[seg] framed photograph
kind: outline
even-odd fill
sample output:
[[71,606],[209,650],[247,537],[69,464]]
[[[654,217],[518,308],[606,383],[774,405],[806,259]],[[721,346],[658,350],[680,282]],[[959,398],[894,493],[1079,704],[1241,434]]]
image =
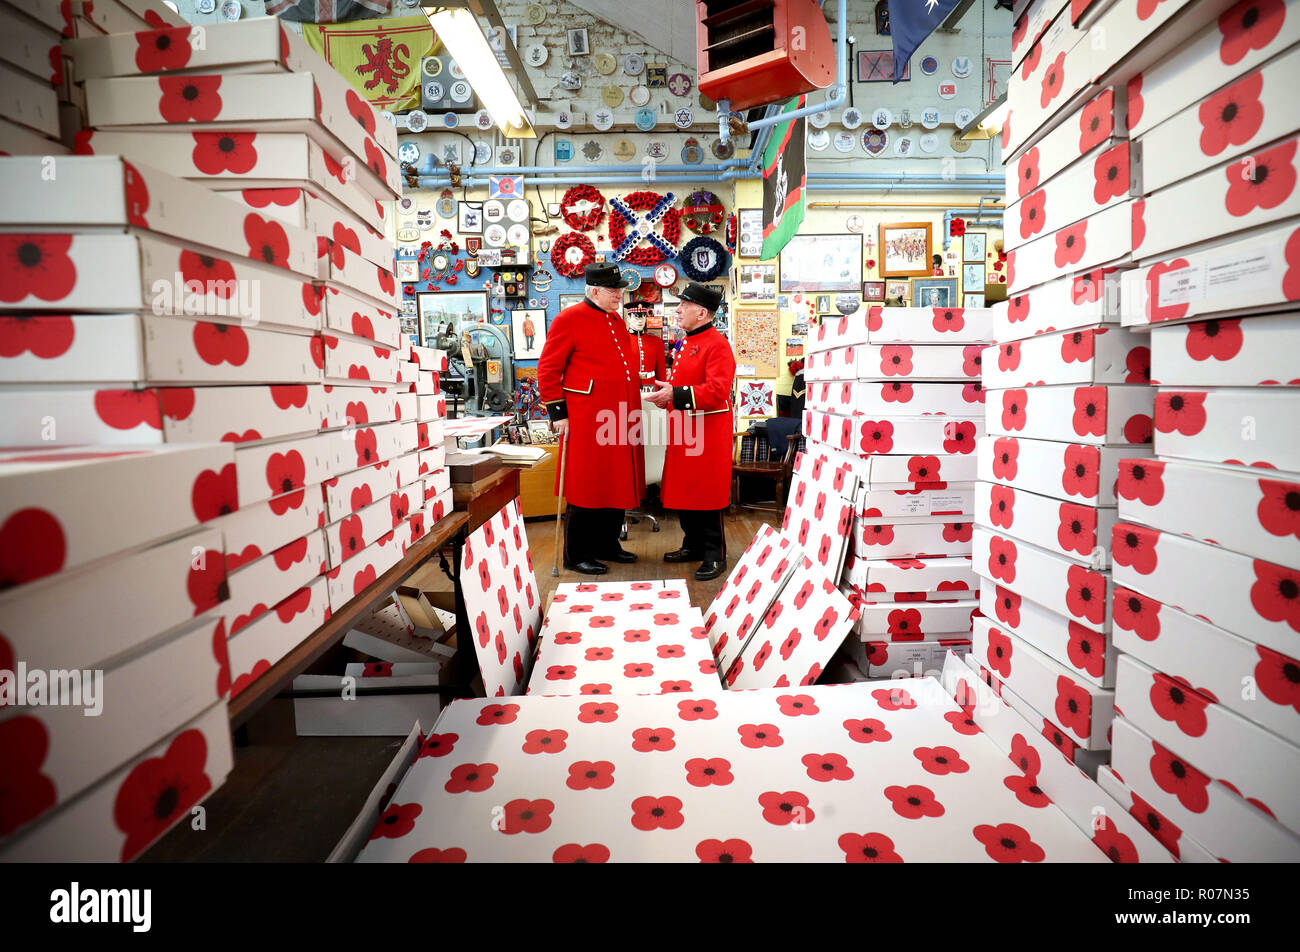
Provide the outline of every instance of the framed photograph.
[[463,234],[481,234],[483,230],[483,216],[481,203],[477,205],[472,205],[467,202],[459,202],[458,207],[458,230]]
[[567,29],[567,50],[569,56],[584,56],[590,53],[587,28]]
[[541,309],[516,309],[511,312],[512,338],[514,345],[514,356],[516,360],[531,360],[539,358],[546,339],[546,326],[545,311]]
[[437,347],[436,340],[441,336],[454,335],[459,338],[462,331],[474,325],[487,322],[489,315],[488,295],[486,291],[445,291],[441,292],[424,292],[417,294],[420,339],[423,346]]
[[761,256],[763,224],[761,207],[754,209],[740,209],[737,213],[738,224],[737,255],[741,257],[757,258]]
[[913,307],[945,308],[957,306],[957,278],[940,278],[930,277],[913,279],[911,283]]
[[526,427],[530,443],[537,444],[549,444],[555,441],[550,425],[549,420],[543,419],[541,420],[529,420]]
[[777,300],[779,310],[787,311],[791,309],[791,296],[787,294],[779,294]]
[[832,312],[831,296],[827,294],[819,294],[816,299],[816,310],[819,314]]
[[886,299],[891,302],[901,299],[905,301],[910,297],[911,290],[910,283],[905,280],[903,281],[891,281],[885,282],[886,288]]
[[977,264],[963,264],[962,269],[962,278],[964,290],[969,293],[983,293],[986,280],[986,273],[984,263]]
[[863,283],[863,300],[866,302],[883,302],[885,298],[885,282],[881,281],[867,281]]
[[584,300],[585,295],[580,293],[576,294],[570,293],[562,293],[558,295],[558,306],[561,311],[580,303]]
[[883,277],[920,277],[930,275],[933,267],[932,261],[933,247],[931,222],[906,222],[902,223],[883,224],[879,225],[880,272]]
[[398,259],[396,262],[396,277],[399,282],[404,283],[410,283],[419,281],[419,261],[416,259]]
[[818,235],[794,235],[782,250],[779,264],[781,291],[844,292],[860,291],[862,267],[862,235],[853,233]]
[[[891,49],[875,51],[858,51],[857,59],[858,82],[893,82],[894,72],[894,53]],[[900,81],[910,81],[910,61],[905,67]]]
[[982,264],[986,261],[987,247],[987,233],[980,233],[968,232],[963,236],[962,257],[963,262],[978,263]]
[[986,308],[985,297],[984,293],[972,293],[970,294],[965,294],[963,298],[963,307],[970,308]]
[[776,299],[776,266],[768,264],[740,264],[739,269],[740,279],[739,296],[741,301],[770,303]]

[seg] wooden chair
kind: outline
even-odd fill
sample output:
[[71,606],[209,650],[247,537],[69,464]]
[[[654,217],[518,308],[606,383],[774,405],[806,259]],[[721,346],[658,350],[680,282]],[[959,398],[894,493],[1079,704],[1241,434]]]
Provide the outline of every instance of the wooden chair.
[[[734,443],[731,502],[732,511],[743,508],[766,512],[784,512],[786,492],[792,477],[793,465],[802,437],[799,433],[791,434],[787,440],[787,448],[782,460],[769,460],[770,448],[765,434],[738,432],[733,435]],[[742,476],[755,477],[770,480],[774,485],[776,504],[745,504],[740,502],[740,484]]]

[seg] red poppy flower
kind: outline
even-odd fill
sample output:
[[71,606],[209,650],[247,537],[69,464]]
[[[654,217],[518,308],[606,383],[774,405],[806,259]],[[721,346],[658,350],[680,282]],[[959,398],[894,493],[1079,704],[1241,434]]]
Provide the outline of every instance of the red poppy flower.
[[1255,645],[1259,660],[1254,669],[1255,681],[1263,695],[1275,704],[1291,707],[1300,714],[1300,662],[1263,646]]
[[973,536],[973,523],[945,523],[941,533],[943,539],[948,542],[970,542]]
[[1093,331],[1075,331],[1066,333],[1062,338],[1061,349],[1061,357],[1064,363],[1077,362],[1084,362],[1092,360],[1095,354],[1095,344]]
[[[1016,250],[1005,253],[1005,261],[1007,269],[1006,282],[1010,288],[1016,285],[1015,271]],[[995,262],[995,269],[999,266]]]
[[1000,371],[1007,372],[1017,370],[1019,366],[1021,357],[1020,348],[1020,341],[1003,343],[998,349],[998,367]]
[[1084,671],[1094,678],[1102,678],[1105,667],[1105,637],[1073,621],[1068,621],[1069,639],[1067,645],[1067,654],[1071,663],[1078,669]]
[[992,466],[994,478],[1011,481],[1015,479],[1018,469],[1017,465],[1019,444],[1015,438],[1007,437],[998,437],[994,443],[994,456]]
[[1105,609],[1104,603],[1105,577],[1078,565],[1070,565],[1067,570],[1067,585],[1066,602],[1070,613],[1076,617],[1081,617],[1099,626],[1104,623]]
[[[1042,52],[1042,45],[1036,42],[1034,42],[1022,63],[1022,69],[1021,76],[1022,80],[1027,81],[1039,62]],[[1004,122],[1003,135],[1003,147],[1005,151],[1007,146],[1008,136],[1005,123]]]
[[1030,192],[1037,188],[1039,183],[1039,149],[1035,146],[1023,155],[1020,159],[1017,166],[1017,183],[1018,197],[1023,198]]
[[1153,808],[1144,800],[1136,794],[1130,793],[1132,803],[1129,812],[1160,844],[1176,858],[1180,856],[1178,841],[1181,837],[1182,830]]
[[196,133],[192,133],[195,144],[192,154],[192,163],[199,172],[208,175],[220,175],[228,173],[240,175],[247,174],[256,166],[258,156],[255,144],[256,134],[228,132],[212,133]]
[[887,454],[893,450],[893,424],[888,421],[869,421],[861,423],[861,440],[860,447],[863,454]]
[[896,852],[894,841],[888,836],[878,833],[857,834],[853,833],[845,833],[838,838],[837,845],[844,851],[846,863],[903,863],[903,858]]
[[1074,390],[1073,399],[1075,409],[1072,419],[1072,425],[1075,433],[1081,436],[1092,435],[1105,437],[1106,423],[1106,389],[1102,387],[1079,387]]
[[778,747],[784,743],[777,725],[766,724],[749,724],[741,725],[738,729],[740,743],[747,748],[754,749],[765,747]]
[[994,526],[1010,529],[1014,521],[1014,507],[1015,495],[1013,490],[1006,487],[994,485],[990,489],[989,519]]
[[605,863],[609,861],[610,853],[608,847],[598,843],[583,845],[574,843],[561,846],[554,851],[552,859],[553,863]]
[[1300,538],[1300,483],[1262,479],[1258,481],[1261,497],[1256,510],[1260,525],[1271,535],[1282,537],[1293,536]]
[[652,663],[647,662],[640,663],[630,663],[624,665],[624,677],[628,678],[645,677],[653,676],[654,671]]
[[984,847],[990,858],[1000,863],[1041,862],[1046,858],[1046,853],[1038,844],[1034,843],[1027,831],[1014,823],[1002,823],[995,826],[986,824],[977,825],[972,831],[974,836]]
[[145,759],[134,767],[118,789],[113,808],[114,824],[125,836],[120,856],[122,863],[132,860],[182,816],[203,799],[212,788],[212,783],[205,771],[208,751],[206,738],[199,730],[189,729],[177,735],[162,755]]
[[887,742],[893,737],[882,721],[872,718],[863,719],[848,719],[843,722],[843,726],[852,740],[859,743]]
[[1159,391],[1155,398],[1155,428],[1164,433],[1178,432],[1188,436],[1197,435],[1204,427],[1207,419],[1204,405],[1207,394],[1203,392],[1171,391]]
[[437,848],[425,848],[413,854],[407,863],[465,863],[467,859],[467,854],[465,850],[458,848],[441,849]]
[[672,750],[675,746],[675,733],[671,728],[641,728],[633,731],[633,749],[639,752],[662,751]]
[[964,308],[932,308],[932,326],[936,332],[960,332],[964,327]]
[[549,666],[544,677],[548,680],[570,680],[576,677],[576,667],[571,665],[565,666]]
[[718,716],[715,702],[707,699],[685,699],[678,702],[679,717],[684,721],[711,720]]
[[480,792],[485,791],[493,785],[495,775],[498,771],[498,767],[494,764],[470,764],[459,765],[452,770],[444,788],[448,793]]
[[808,695],[798,694],[800,695],[781,695],[776,698],[781,715],[789,716],[815,715],[820,711],[813,698]]
[[1219,55],[1223,63],[1230,66],[1240,61],[1252,51],[1265,49],[1278,34],[1286,18],[1287,12],[1283,0],[1244,0],[1219,16],[1218,25],[1221,35]]
[[1200,148],[1206,156],[1217,156],[1229,145],[1244,146],[1258,133],[1264,118],[1264,109],[1259,99],[1263,84],[1262,74],[1256,71],[1211,97],[1201,104],[1198,113],[1201,124]]
[[920,628],[921,614],[917,609],[896,609],[888,613],[888,619],[889,633],[892,641],[903,641],[922,640],[924,636]]
[[974,452],[975,446],[976,424],[972,421],[964,420],[945,423],[944,428],[944,438],[942,446],[945,453],[954,454],[968,454]]
[[1016,733],[1012,739],[1010,758],[1020,769],[1026,777],[1035,778],[1041,768],[1041,761],[1037,749],[1026,740],[1020,733]]
[[249,247],[248,256],[265,264],[288,268],[289,241],[283,226],[273,220],[264,219],[255,213],[249,213],[244,220],[244,234]]
[[21,301],[30,295],[45,301],[54,301],[66,296],[72,291],[77,279],[76,267],[68,254],[72,241],[72,235],[15,235],[0,235],[0,301],[10,303]]
[[1025,197],[1019,204],[1019,213],[1020,217],[1019,232],[1022,239],[1027,240],[1042,231],[1046,221],[1046,190],[1038,190]]
[[1252,586],[1250,596],[1252,605],[1259,616],[1269,621],[1287,623],[1294,631],[1300,631],[1300,573],[1271,563],[1256,559],[1253,564],[1256,580]]
[[993,535],[990,540],[990,551],[988,565],[990,573],[994,578],[999,579],[1008,584],[1014,583],[1016,575],[1015,565],[1017,550],[1014,541]]
[[590,683],[582,685],[579,690],[578,694],[591,695],[607,695],[612,693],[612,685],[608,683]]
[[999,586],[995,586],[995,611],[999,620],[1013,628],[1019,627],[1020,621],[1021,596]]
[[1152,742],[1153,755],[1149,763],[1149,770],[1154,781],[1164,792],[1176,796],[1183,807],[1194,813],[1204,813],[1209,804],[1208,788],[1210,778],[1158,743]]
[[1240,351],[1244,342],[1240,319],[1221,319],[1188,324],[1185,344],[1187,353],[1193,360],[1202,361],[1213,358],[1222,361],[1232,360]]
[[1113,134],[1113,90],[1107,89],[1089,102],[1081,109],[1079,122],[1080,134],[1078,149],[1080,155],[1085,155]]
[[505,803],[505,817],[500,832],[510,835],[522,832],[532,834],[544,832],[551,826],[554,803],[548,799],[531,800],[520,798]]
[[920,762],[922,767],[926,772],[937,775],[946,775],[950,773],[964,773],[970,770],[969,764],[964,761],[956,750],[947,746],[923,747],[914,748],[913,755]]
[[167,123],[200,122],[209,122],[218,118],[222,108],[222,102],[219,92],[222,76],[218,75],[206,76],[185,75],[174,77],[159,76],[158,81],[161,94],[158,105],[160,115]]
[[1194,737],[1204,736],[1207,725],[1206,708],[1211,701],[1183,678],[1155,672],[1149,694],[1153,710],[1163,719],[1175,723],[1184,734]]
[[981,729],[973,720],[969,709],[965,708],[960,711],[952,711],[944,713],[944,719],[950,723],[956,732],[963,735],[970,736],[981,733]]
[[912,372],[912,347],[905,345],[886,345],[881,347],[881,359],[880,368],[883,375],[890,376],[909,376]]
[[768,822],[778,826],[801,825],[811,822],[816,816],[810,806],[808,798],[804,794],[794,791],[784,793],[772,791],[761,794],[757,799],[762,809],[762,816]]
[[1159,612],[1162,604],[1123,587],[1115,589],[1113,600],[1113,619],[1115,626],[1134,633],[1138,637],[1147,641],[1153,641],[1159,636],[1160,630]]
[[75,329],[71,316],[51,316],[18,315],[14,316],[0,316],[0,357],[9,358],[28,352],[37,358],[50,359],[66,353],[74,341]]
[[1027,806],[1034,808],[1045,808],[1050,805],[1052,801],[1036,783],[1036,773],[1027,775],[1017,774],[1004,778],[1003,785],[1014,793],[1018,801]]
[[345,98],[347,111],[369,135],[375,135],[375,112],[373,107],[367,102],[353,89],[348,89]]
[[652,796],[642,796],[633,800],[631,806],[633,813],[631,820],[633,826],[638,830],[647,831],[658,829],[676,830],[685,822],[681,810],[683,801],[673,796],[656,797]]
[[716,839],[707,839],[697,844],[695,852],[700,861],[704,863],[752,863],[752,848],[749,843],[741,839],[729,839],[724,841]]
[[1059,722],[1080,737],[1089,737],[1091,730],[1091,697],[1085,688],[1065,676],[1057,676],[1057,695],[1054,709]]
[[1080,263],[1086,251],[1086,235],[1088,220],[1084,220],[1060,230],[1055,234],[1056,251],[1054,257],[1054,261],[1057,268],[1065,268],[1069,265]]
[[1138,346],[1130,349],[1126,356],[1126,374],[1124,383],[1149,385],[1151,381],[1150,365],[1151,361],[1150,348],[1143,346]]
[[1157,546],[1160,534],[1147,528],[1128,523],[1117,523],[1113,528],[1113,558],[1117,565],[1130,567],[1139,574],[1149,575],[1156,569],[1158,562]]
[[935,797],[933,791],[922,785],[912,785],[906,786],[892,785],[885,788],[883,792],[897,814],[907,819],[917,819],[942,816],[945,812],[945,808]]
[[982,345],[968,345],[963,347],[963,366],[962,371],[965,376],[979,379],[982,375]]
[[1066,53],[1061,51],[1047,69],[1041,84],[1040,108],[1046,109],[1048,105],[1063,89],[1065,80],[1064,73],[1064,64]]
[[895,382],[882,384],[881,391],[881,397],[886,402],[906,403],[911,401],[915,393],[912,384]]
[[1086,498],[1095,498],[1099,490],[1098,479],[1100,464],[1100,453],[1098,447],[1078,444],[1067,444],[1064,453],[1064,462],[1062,474],[1062,486],[1067,495],[1076,495]]
[[518,704],[492,704],[482,707],[475,722],[481,726],[493,725],[501,725],[513,723],[517,718],[520,708]]
[[1298,142],[1293,138],[1291,141],[1232,163],[1224,171],[1229,185],[1225,197],[1225,209],[1235,217],[1245,216],[1256,209],[1272,209],[1283,203],[1293,192],[1296,182],[1295,158]]
[[723,758],[693,758],[685,762],[686,776],[686,781],[693,786],[700,787],[729,785],[735,779],[731,771],[731,762]]
[[189,61],[192,49],[189,39],[190,26],[169,29],[142,31],[135,33],[137,48],[135,56],[136,67],[140,73],[153,73],[184,68]]
[[615,765],[609,761],[579,761],[570,765],[568,778],[566,784],[571,790],[606,789],[614,784],[614,775]]
[[881,709],[886,711],[909,710],[917,708],[916,702],[906,690],[900,687],[894,686],[889,688],[871,691],[871,695]]
[[1059,520],[1057,540],[1062,550],[1066,552],[1076,552],[1082,555],[1087,555],[1092,551],[1096,544],[1097,510],[1071,503],[1062,503],[1059,507]]
[[[366,165],[382,180],[386,179],[387,169],[387,164],[382,152],[373,141],[367,138],[364,144],[364,149]],[[387,293],[393,293],[390,288]]]
[[1013,649],[1012,643],[1010,638],[995,628],[990,628],[988,632],[987,660],[991,668],[1003,678],[1009,678],[1011,674],[1011,664]]
[[[44,724],[34,716],[20,715],[0,722],[0,762],[5,763],[5,771],[0,777],[0,836],[7,835],[54,806],[57,796],[54,784],[41,770],[49,751],[49,738]],[[13,671],[13,658],[5,662],[3,669]]]
[[1013,431],[1022,430],[1026,422],[1027,400],[1027,392],[1023,389],[1004,390],[1002,401],[1002,413],[1001,420],[1003,429]]
[[1100,154],[1094,163],[1094,202],[1099,207],[1116,198],[1123,198],[1128,194],[1130,186],[1130,162],[1129,143],[1126,141]]
[[[442,757],[451,753],[459,739],[459,735],[452,733],[443,734],[431,733],[423,742],[419,751],[418,758],[433,757]],[[527,744],[524,749],[528,752],[534,751],[527,751]]]

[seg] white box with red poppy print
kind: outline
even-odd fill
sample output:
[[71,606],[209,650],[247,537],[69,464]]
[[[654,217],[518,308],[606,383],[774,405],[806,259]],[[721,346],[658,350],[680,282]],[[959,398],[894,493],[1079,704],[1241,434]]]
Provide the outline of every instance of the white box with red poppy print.
[[325,326],[342,334],[373,341],[391,348],[399,346],[401,338],[400,321],[393,312],[376,306],[373,302],[363,299],[355,294],[330,286],[324,299],[325,313]]
[[440,383],[438,379],[438,375],[431,371],[420,370],[410,385],[410,393],[421,395],[432,395],[440,392]]
[[[1291,674],[1299,663],[1294,658],[1257,644],[1131,590],[1118,586],[1115,592],[1114,646],[1140,662],[1177,680],[1182,680],[1238,715],[1277,734],[1291,745],[1300,746],[1300,693]],[[1254,690],[1242,690],[1249,683]]]
[[994,435],[1100,445],[1149,443],[1151,439],[1154,392],[1149,386],[1124,385],[1070,386],[1059,385],[988,391],[986,402],[988,409],[988,432]]
[[321,368],[313,337],[285,332],[275,328],[197,319],[180,319],[145,315],[139,318],[144,361],[137,378],[140,382],[197,384],[258,384],[274,381],[282,385],[315,383],[321,380]]
[[349,473],[326,480],[322,485],[325,500],[326,512],[330,522],[335,523],[379,499],[388,497],[401,486],[398,461],[394,461],[390,464],[367,466]]
[[1006,211],[1008,222],[1004,239],[1007,252],[1032,240],[1037,235],[1053,232],[1080,221],[1130,197],[1132,174],[1129,141],[1121,140],[1116,143],[1099,146],[1062,171],[1059,175],[1015,201]]
[[337,383],[353,383],[359,381],[369,381],[379,383],[396,383],[398,379],[398,362],[396,358],[397,351],[381,346],[369,346],[358,341],[325,333],[321,336],[324,352],[324,379]]
[[253,387],[231,387],[167,388],[156,391],[160,396],[164,435],[169,442],[239,442],[286,437],[316,431],[322,414],[323,396],[320,385],[277,385]]
[[1005,631],[1012,633],[1064,666],[1101,687],[1110,688],[1114,686],[1116,651],[1107,636],[1069,619],[1042,605],[998,585],[982,585],[979,594],[980,611]]
[[325,577],[316,576],[310,583],[289,595],[253,619],[229,639],[228,644],[232,682],[230,698],[236,697],[291,651],[328,618],[330,610],[327,598]]
[[1121,273],[1114,268],[1098,268],[1075,275],[1052,279],[1015,295],[1007,300],[992,306],[994,339],[1002,343],[1075,328],[1120,323]]
[[397,421],[396,400],[398,395],[394,390],[373,388],[369,386],[353,386],[338,384],[330,385],[323,386],[323,395],[325,411],[322,417],[322,429],[332,429],[359,424],[377,424]]
[[884,640],[901,642],[920,641],[942,634],[965,632],[970,630],[973,615],[978,609],[978,603],[973,599],[953,599],[940,602],[929,601],[903,602],[874,602],[869,600],[860,606],[860,613],[855,629],[864,641]]
[[1047,384],[1145,384],[1149,383],[1151,354],[1147,336],[1115,327],[1067,331],[1059,334],[1045,334],[1028,339],[1001,343],[984,351],[983,382],[991,390]]
[[[119,660],[96,675],[93,687],[89,668],[83,673],[84,687],[78,703],[49,704],[18,708],[3,722],[6,734],[18,749],[38,749],[43,755],[38,771],[46,780],[43,786],[37,776],[17,769],[17,784],[11,787],[4,833],[10,833],[45,815],[42,811],[66,803],[121,765],[223,698],[229,687],[229,673],[225,661],[225,629],[219,615],[210,614],[188,621],[151,644],[150,650]],[[6,770],[15,768],[19,759],[16,754]],[[6,660],[5,667],[12,667],[19,658]]]
[[815,380],[867,379],[884,380],[895,378],[910,380],[967,380],[980,378],[980,344],[960,345],[860,344],[829,350],[817,355],[809,355],[809,367],[814,356],[822,357],[827,369],[814,377],[805,368],[805,377],[810,383]]
[[426,475],[446,466],[446,451],[439,441],[439,444],[428,449],[419,450],[419,475]]
[[[0,588],[11,597],[26,584],[147,543],[177,535],[239,506],[233,450],[225,445],[204,446],[87,448],[40,448],[0,452],[0,548],[23,556],[5,568]],[[151,487],[142,495],[141,486]]]
[[1300,441],[1295,439],[1296,422],[1300,417],[1300,392],[1280,388],[1187,390],[1161,387],[1155,397],[1155,451],[1158,456],[1213,463],[1243,464],[1300,473]]
[[1008,252],[1008,292],[1013,296],[1067,273],[1087,271],[1127,258],[1133,250],[1139,217],[1135,219],[1134,202],[1124,201],[1109,206],[1082,220],[1051,232],[1039,234],[1030,241]]
[[1296,189],[1299,141],[1294,135],[1279,144],[1262,147],[1158,191],[1133,203],[1133,255],[1148,258],[1197,242],[1272,223],[1300,214],[1300,190]]
[[950,636],[927,636],[926,640],[914,642],[848,640],[845,644],[847,652],[869,680],[931,677],[942,670],[945,658],[950,651],[962,657],[970,650],[969,632],[964,636],[954,633]]
[[22,15],[16,9],[6,6],[0,9],[0,28],[5,32],[8,42],[0,57],[1,61],[18,68],[39,79],[49,79],[56,88],[59,84],[60,33],[37,21]]
[[975,523],[991,531],[1005,533],[1076,562],[1102,570],[1108,566],[1111,530],[1116,520],[1116,509],[1101,508],[1082,502],[1064,501],[998,484],[981,481],[975,484]]
[[1153,381],[1168,386],[1205,386],[1232,387],[1300,384],[1290,347],[1300,334],[1300,314],[1263,314],[1244,319],[1228,318],[1151,327]]
[[1067,732],[1071,739],[1087,750],[1102,750],[1110,747],[1109,728],[1114,716],[1114,692],[1081,677],[1018,637],[1000,628],[984,617],[975,617],[971,656],[976,658],[1035,710],[1042,713]]
[[448,363],[447,352],[439,349],[410,344],[408,340],[408,346],[412,359],[424,370],[439,373],[448,370]]
[[897,416],[886,419],[843,416],[805,409],[803,433],[811,439],[819,439],[837,449],[862,455],[913,454],[940,452],[947,454],[973,454],[975,443],[984,433],[984,418],[966,419],[947,417]]
[[972,559],[975,570],[981,577],[1062,614],[1095,631],[1108,631],[1110,625],[1111,581],[1108,573],[1091,569],[1020,540],[977,527],[972,537]]
[[414,486],[394,492],[325,527],[328,546],[329,566],[333,568],[363,552],[367,547],[400,526],[412,513],[422,510],[424,501]]
[[854,380],[808,384],[808,406],[823,411],[847,410],[856,415],[912,415],[919,411],[929,414],[965,417],[978,414],[983,405],[984,395],[980,382],[960,384]]
[[869,519],[858,516],[853,522],[852,550],[858,558],[872,559],[941,557],[967,555],[971,552],[972,522],[945,521],[939,517],[899,517],[892,519]]
[[[436,691],[441,679],[435,674],[399,674],[400,665],[382,664],[358,666],[364,670],[343,676],[322,674],[300,675],[293,680],[295,722],[296,736],[406,736],[416,724],[435,722],[443,703]],[[383,693],[394,689],[402,690],[402,694]],[[354,692],[351,697],[345,697],[346,692]],[[304,692],[316,692],[303,697]]]
[[416,427],[417,437],[417,447],[421,450],[444,444],[445,423],[442,419],[418,423]]
[[1296,653],[1296,635],[1300,630],[1300,571],[1131,523],[1119,522],[1113,530],[1114,584],[1127,587],[1285,655]]
[[159,234],[283,268],[309,278],[317,274],[315,238],[306,230],[271,219],[202,187],[159,171],[145,163],[130,163],[117,156],[73,156],[59,161],[55,180],[49,181],[42,156],[0,158],[0,224],[7,226],[37,225],[43,228],[144,228]]
[[975,573],[969,556],[955,556],[922,560],[910,559],[865,559],[850,555],[846,560],[842,577],[843,582],[855,587],[864,597],[882,601],[897,597],[898,593],[933,595],[944,598],[970,597],[979,589],[979,578]]
[[229,598],[222,607],[227,633],[232,637],[265,612],[268,606],[275,605],[325,572],[327,548],[323,529],[314,529],[308,535],[288,543],[268,554],[231,570],[228,576]]
[[282,188],[253,188],[223,193],[229,198],[268,215],[298,226],[317,236],[318,257],[324,257],[332,246],[341,246],[378,265],[390,267],[394,261],[395,245],[355,214],[317,196],[313,191],[300,187]]
[[0,116],[22,126],[55,140],[60,137],[58,114],[58,101],[54,88],[46,81],[39,80],[21,70],[0,61]]
[[400,307],[400,299],[397,295],[394,275],[390,269],[369,261],[340,245],[332,247],[328,260],[328,279],[330,286],[339,285],[352,294],[363,297],[365,303],[370,303],[372,308],[377,307],[390,315]]
[[920,454],[908,456],[876,455],[864,457],[813,441],[804,452],[795,457],[794,472],[800,472],[805,460],[814,466],[819,459],[845,472],[857,475],[861,486],[870,489],[899,490],[916,488],[921,483],[971,483],[976,477],[976,465],[975,454]]
[[432,472],[424,478],[424,499],[429,500],[435,497],[440,497],[451,489],[450,470],[443,468]]
[[[226,597],[227,576],[220,534],[212,529],[204,529],[167,542],[121,553],[33,584],[7,590],[0,602],[0,627],[13,659],[25,661],[32,669],[100,668],[104,662],[137,650],[152,639],[195,616],[217,608]],[[95,619],[94,638],[84,636],[88,618]],[[148,591],[149,598],[126,598],[122,593]],[[37,559],[48,555],[44,548],[27,550]]]
[[0,153],[11,155],[68,155],[71,151],[68,146],[0,116]]
[[317,436],[266,443],[240,445],[236,447],[235,460],[239,497],[242,503],[251,503],[293,492],[307,486],[318,484],[332,474],[335,457],[333,442],[337,437],[330,435]]
[[1300,480],[1257,468],[1226,468],[1181,462],[1143,459],[1121,463],[1119,482],[1119,516],[1126,521],[1132,521],[1294,569],[1300,569]]
[[231,572],[239,565],[257,558],[309,533],[312,529],[325,526],[324,503],[320,492],[313,486],[260,502],[246,504],[235,511],[229,511],[234,498],[235,486],[230,486],[230,501],[221,501],[217,510],[228,513],[212,521],[211,526],[222,532],[228,568]]
[[418,407],[416,419],[422,422],[440,422],[444,420],[446,415],[445,402],[445,397],[441,395],[429,395],[427,396],[418,396]]
[[1028,144],[1040,136],[1054,115],[1077,101],[1079,92],[1090,85],[1093,78],[1091,46],[1084,31],[1075,30],[1067,25],[1058,32],[1052,31],[1033,46],[1007,88],[1008,114],[1002,129],[1002,152],[1005,157],[1014,157]]
[[1271,817],[1200,770],[1148,736],[1123,715],[1113,720],[1112,770],[1143,803],[1223,862],[1295,862],[1300,859],[1300,838]]
[[850,345],[899,343],[940,344],[984,343],[991,340],[991,316],[988,308],[920,307],[887,308],[877,305],[852,315],[825,320],[819,325],[816,337],[819,350]]
[[706,611],[705,626],[719,670],[726,671],[744,649],[755,625],[761,623],[793,569],[797,557],[802,552],[795,542],[765,523],[758,530]]
[[1099,148],[1109,149],[1126,140],[1124,87],[1104,89],[1049,132],[1032,148],[1023,153],[1016,161],[1006,165],[1006,194],[1013,201],[1018,202],[1090,153]]
[[1109,766],[1102,765],[1098,768],[1096,780],[1099,787],[1123,809],[1127,806],[1128,814],[1180,863],[1219,863],[1218,859],[1192,838],[1183,835],[1183,831],[1172,824],[1126,786]]
[[417,394],[409,392],[396,392],[395,397],[395,417],[397,421],[416,419],[418,410]]
[[412,421],[351,428],[328,434],[329,445],[334,455],[332,475],[338,475],[359,468],[396,459],[417,449],[416,443],[417,425]]
[[[132,759],[74,801],[0,847],[0,862],[130,862],[175,824],[191,816],[191,811],[222,784],[233,766],[228,710],[224,702],[217,704]],[[29,770],[39,770],[39,764],[33,764]]]
[[985,437],[977,447],[978,476],[982,480],[1001,484],[1041,495],[1098,507],[1113,507],[1117,504],[1116,481],[1111,475],[1117,472],[1121,460],[1146,458],[1151,456],[1151,447],[1134,446],[1112,447],[1011,437]]
[[[1067,4],[1067,0],[1036,0],[1026,3],[1022,0],[1016,3],[1013,15],[1015,21],[1012,33],[1012,66],[1013,70],[1019,67],[1023,59],[1044,35],[1062,10]],[[1058,30],[1068,28],[1069,19],[1067,14]]]
[[969,516],[974,512],[974,483],[904,484],[889,487],[883,486],[872,489],[860,487],[854,499],[857,516],[868,519],[890,518],[912,516],[942,516],[946,517]]
[[[1178,256],[1145,265],[1132,272],[1124,288],[1121,318],[1126,327],[1186,320],[1209,315],[1223,316],[1272,310],[1283,310],[1300,295],[1300,231],[1295,218],[1224,242],[1204,243]],[[1289,375],[1274,378],[1289,381]]]

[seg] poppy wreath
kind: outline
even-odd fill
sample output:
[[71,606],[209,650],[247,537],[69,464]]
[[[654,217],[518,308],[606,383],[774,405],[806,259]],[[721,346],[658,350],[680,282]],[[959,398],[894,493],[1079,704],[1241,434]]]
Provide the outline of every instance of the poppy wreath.
[[[672,257],[681,235],[681,210],[672,207],[675,198],[671,192],[662,195],[649,191],[632,192],[622,199],[612,199],[608,225],[609,238],[614,260],[642,266],[654,266]],[[638,219],[634,212],[644,212],[644,216],[635,221],[633,234],[628,234],[629,220]],[[654,224],[661,220],[662,224],[661,235],[653,231]],[[637,247],[642,240],[649,242],[649,247]]]
[[733,213],[728,216],[726,224],[725,239],[727,249],[729,253],[734,253],[737,245],[737,233],[738,229],[737,216]]
[[724,223],[724,210],[719,198],[712,191],[703,190],[692,193],[686,200],[685,206],[681,211],[683,225],[694,234],[709,235]]
[[[570,188],[563,194],[560,206],[561,214],[566,224],[575,231],[589,231],[598,227],[605,215],[605,198],[597,189],[589,185],[578,185]],[[574,206],[583,201],[591,202],[595,206],[584,213],[573,211]]]
[[966,224],[963,218],[955,217],[950,220],[950,237],[961,237],[965,234],[966,228]]
[[[726,271],[730,259],[723,247],[714,239],[702,236],[694,238],[688,242],[678,255],[683,273],[693,281],[702,283],[716,279]],[[696,253],[705,250],[711,251],[714,256],[713,264],[707,269],[697,268],[694,263],[694,257]]]
[[[578,232],[571,232],[557,239],[553,244],[550,257],[552,264],[558,273],[566,277],[575,278],[582,276],[586,265],[595,262],[595,248],[590,239]],[[581,251],[581,259],[573,263],[569,262],[568,253],[573,247]]]

